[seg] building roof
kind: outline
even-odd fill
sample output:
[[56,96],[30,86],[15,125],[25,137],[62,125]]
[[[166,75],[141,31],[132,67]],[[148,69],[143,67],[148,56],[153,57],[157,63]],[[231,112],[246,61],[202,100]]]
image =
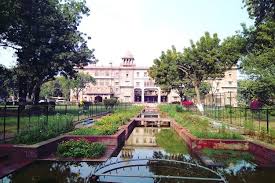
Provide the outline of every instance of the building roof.
[[122,58],[134,58],[133,54],[128,50],[127,52],[126,50],[126,52]]

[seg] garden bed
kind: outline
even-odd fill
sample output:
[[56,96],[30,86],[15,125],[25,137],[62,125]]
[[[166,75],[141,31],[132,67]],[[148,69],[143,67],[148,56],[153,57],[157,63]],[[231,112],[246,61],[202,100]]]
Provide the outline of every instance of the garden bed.
[[131,106],[133,107],[129,107],[126,111],[124,110],[118,109],[120,110],[115,110],[113,114],[106,116],[102,117],[100,120],[96,121],[92,127],[87,128],[83,128],[75,130],[69,134],[76,135],[112,135],[116,133],[119,129],[122,126],[128,124],[131,118],[132,118],[139,114],[142,109],[142,107],[138,106]]

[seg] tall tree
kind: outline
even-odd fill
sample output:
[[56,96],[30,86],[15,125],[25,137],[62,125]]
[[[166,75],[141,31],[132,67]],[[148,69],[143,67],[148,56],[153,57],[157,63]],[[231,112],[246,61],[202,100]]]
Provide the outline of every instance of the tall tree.
[[0,98],[4,98],[4,99],[8,97],[8,80],[11,75],[10,76],[10,71],[2,65],[0,63]]
[[154,64],[150,67],[149,72],[150,77],[154,79],[156,84],[161,87],[161,89],[169,93],[172,91],[170,90],[175,90],[179,95],[181,99],[184,97],[186,88],[190,85],[185,79],[184,80],[181,72],[180,72],[177,65],[177,61],[180,57],[180,53],[178,52],[174,46],[172,46],[172,49],[168,49],[166,52],[162,52],[160,57],[154,60]]
[[244,3],[247,8],[250,18],[254,19],[255,17],[255,24],[257,25],[271,19],[275,19],[275,4],[274,0],[243,0]]
[[69,76],[74,76],[76,72],[73,67],[82,67],[94,61],[93,50],[88,49],[85,37],[86,35],[80,32],[77,28],[81,21],[83,15],[88,15],[89,10],[85,5],[85,0],[67,0],[63,1],[55,0],[27,0],[25,1],[19,1],[16,5],[16,9],[19,16],[17,23],[9,27],[6,32],[1,33],[0,39],[5,41],[6,46],[11,46],[16,45],[16,53],[18,57],[17,62],[17,71],[19,82],[20,98],[24,100],[27,97],[35,102],[38,102],[39,98],[40,89],[43,83],[53,79],[58,73]]
[[70,86],[73,92],[73,95],[74,93],[78,102],[79,100],[79,96],[80,92],[84,90],[88,85],[90,83],[95,84],[96,82],[94,78],[88,74],[81,72],[78,73],[76,78],[70,81]]
[[248,91],[252,91],[250,95],[243,95],[249,97],[246,99],[251,99],[251,96],[255,97],[259,99],[263,102],[267,104],[272,104],[272,100],[275,96],[275,80],[274,76],[275,70],[275,5],[274,1],[270,0],[249,0],[245,1],[249,14],[251,18],[255,18],[255,23],[253,27],[247,28],[243,25],[243,35],[246,39],[247,43],[246,48],[247,53],[241,65],[245,74],[249,77],[250,80],[246,86],[250,88]]
[[257,80],[240,80],[238,83],[238,99],[241,104],[248,105],[254,99],[258,99],[262,102],[268,105],[272,105],[272,101],[273,102],[271,99],[275,97],[274,93],[275,89],[275,88],[270,87],[269,83],[268,82],[264,82]]
[[178,61],[178,68],[183,74],[185,78],[189,79],[194,87],[196,95],[196,99],[197,105],[200,110],[203,110],[200,99],[200,93],[199,89],[202,81],[209,79],[214,79],[223,76],[224,72],[232,67],[240,58],[244,48],[244,40],[240,36],[236,35],[227,38],[221,43],[216,33],[212,36],[206,31],[205,35],[200,38],[200,40],[195,43],[191,40],[191,47],[185,48],[181,57]]

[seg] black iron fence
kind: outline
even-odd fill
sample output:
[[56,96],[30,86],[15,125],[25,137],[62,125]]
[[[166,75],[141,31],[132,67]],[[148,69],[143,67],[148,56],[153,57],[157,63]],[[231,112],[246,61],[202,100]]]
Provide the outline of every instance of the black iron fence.
[[32,128],[38,128],[42,126],[51,126],[56,129],[57,128],[59,129],[65,126],[71,125],[75,122],[83,120],[87,118],[92,118],[97,116],[104,115],[116,109],[126,109],[132,104],[126,103],[120,103],[112,107],[107,107],[100,103],[94,104],[90,103],[82,106],[76,105],[30,105],[22,106],[4,105],[0,106],[0,142],[4,142],[13,138],[18,133],[21,131]]
[[[256,132],[269,134],[275,137],[275,108],[263,108],[255,110],[251,109],[247,107],[243,107],[223,106],[215,106],[211,105],[209,106],[204,106],[204,115],[222,122],[233,125],[238,126],[244,129],[244,131]],[[196,112],[201,114],[202,113],[198,111],[196,107],[192,107],[192,110]]]

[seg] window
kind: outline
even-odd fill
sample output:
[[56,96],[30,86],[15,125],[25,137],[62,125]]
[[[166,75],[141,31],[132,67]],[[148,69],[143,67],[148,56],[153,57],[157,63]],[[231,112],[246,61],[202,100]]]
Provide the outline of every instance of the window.
[[233,76],[231,75],[233,74],[229,73],[229,77]]
[[232,81],[227,82],[230,84],[228,85],[232,85]]
[[95,72],[95,76],[98,76],[98,72],[96,70]]
[[119,85],[119,82],[115,82],[115,85]]
[[139,87],[140,86],[140,82],[136,82],[136,86]]
[[116,88],[116,92],[120,91],[119,90],[119,88]]
[[126,76],[128,79],[129,74],[127,72]]
[[104,86],[104,82],[102,81],[100,81],[99,85],[102,86]]
[[139,72],[136,73],[137,77],[139,77]]
[[109,86],[109,81],[105,81],[105,86]]
[[144,72],[144,77],[147,77],[147,72]]
[[219,86],[220,82],[217,82],[217,86]]
[[109,76],[109,72],[107,70],[105,73],[106,76]]

